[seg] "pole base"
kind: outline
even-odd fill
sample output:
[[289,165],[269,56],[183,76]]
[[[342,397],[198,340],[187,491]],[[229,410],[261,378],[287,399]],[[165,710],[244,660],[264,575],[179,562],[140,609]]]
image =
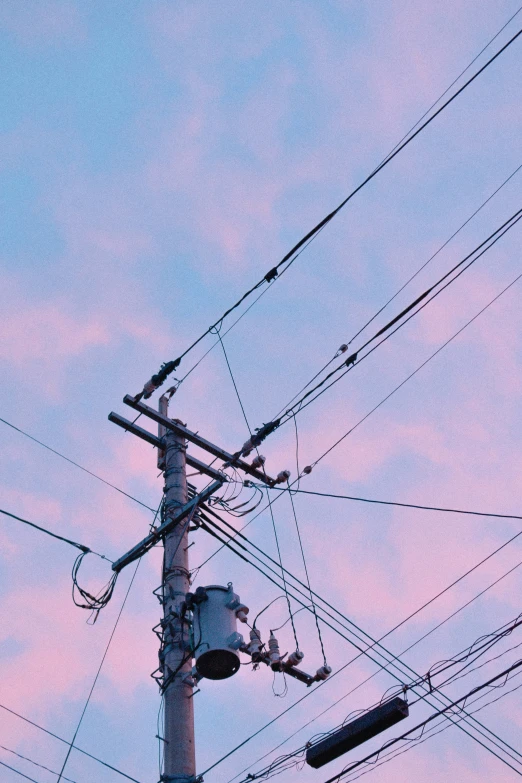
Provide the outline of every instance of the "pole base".
[[200,779],[195,776],[177,775],[162,775],[160,779],[159,783],[196,783]]

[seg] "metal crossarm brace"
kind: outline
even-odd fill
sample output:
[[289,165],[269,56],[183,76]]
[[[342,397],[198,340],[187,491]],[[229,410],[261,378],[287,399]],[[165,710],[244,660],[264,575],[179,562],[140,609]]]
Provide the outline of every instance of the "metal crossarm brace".
[[[108,417],[109,421],[116,424],[125,430],[139,437],[158,449],[162,449],[164,444],[160,438],[121,416],[117,413],[111,412]],[[188,465],[198,471],[207,475],[217,481],[223,481],[228,480],[226,476],[197,459],[187,454],[186,461]]]
[[225,462],[231,463],[236,467],[253,476],[265,484],[273,487],[276,483],[274,479],[268,476],[262,471],[258,470],[247,463],[208,441],[201,437],[200,435],[189,430],[179,423],[164,416],[152,408],[141,402],[137,402],[135,398],[127,394],[122,401],[131,407],[135,410],[150,418],[180,436],[191,442]]
[[180,510],[175,516],[167,519],[164,523],[135,546],[112,565],[112,570],[118,573],[126,566],[143,555],[157,543],[161,538],[167,534],[185,518],[189,515],[194,508],[205,501],[223,485],[222,479],[212,484],[191,500],[184,506]]

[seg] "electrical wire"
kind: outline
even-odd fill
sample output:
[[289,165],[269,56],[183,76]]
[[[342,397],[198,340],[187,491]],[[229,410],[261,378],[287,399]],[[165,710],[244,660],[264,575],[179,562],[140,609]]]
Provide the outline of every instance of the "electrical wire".
[[[296,400],[343,352],[345,352],[352,343],[395,299],[431,262],[471,221],[502,189],[522,168],[521,163],[481,204],[459,227],[420,267],[386,302],[353,336],[347,343],[342,345],[337,351],[332,358],[327,361],[323,366],[283,407],[279,412],[278,416]],[[517,15],[522,10],[522,6],[517,12]]]
[[104,652],[99,666],[76,728],[72,739],[69,745],[57,782],[58,783],[62,780],[64,772],[84,717],[101,672],[105,660],[120,620],[124,608],[141,562],[141,557],[137,563],[121,606]]
[[[0,748],[16,756],[22,760],[27,761],[35,766],[40,768],[54,775],[58,775],[58,773],[26,756],[23,755],[13,750],[2,745],[0,745]],[[63,777],[63,781],[68,781],[68,783],[75,783],[77,782],[69,778]]]
[[[232,783],[239,776],[266,758],[295,736],[324,715],[358,690],[378,675],[382,673],[381,669],[368,676],[331,704],[306,722],[272,749],[265,753],[254,762],[243,769],[233,778],[227,782]],[[514,571],[522,565],[522,560],[520,562],[503,574],[484,589],[445,618],[434,626],[415,641],[399,653],[397,657],[400,658],[449,621],[466,608],[472,604]],[[316,687],[321,687],[331,680],[352,663],[352,659],[331,675],[329,679]],[[296,704],[311,695],[312,691],[310,691],[296,703]]]
[[[54,538],[70,545],[80,550],[84,555],[90,553],[95,554],[102,559],[107,560],[109,559],[105,556],[93,551],[89,548],[72,540],[59,535],[47,529],[0,508],[0,513],[14,519],[42,532]],[[109,560],[109,562],[113,562]]]
[[[426,365],[478,318],[515,284],[520,280],[522,274],[520,274],[491,300],[474,316],[469,320],[398,385],[378,403],[342,436],[336,441],[312,463],[310,467],[313,468],[318,464],[345,439],[350,435],[398,391]],[[220,552],[224,547],[222,546],[217,549],[199,565],[195,571],[198,571]],[[265,506],[250,520],[240,529],[243,530],[258,518],[269,506]],[[275,498],[274,503],[284,494],[282,493]],[[284,488],[283,492],[288,491]]]
[[154,513],[154,509],[146,504],[118,487],[61,453],[4,419],[0,417],[0,422],[3,423],[31,440],[51,452],[103,483],[123,495],[132,500],[141,506]]
[[253,293],[266,283],[271,283],[278,277],[280,268],[285,265],[289,266],[295,258],[297,252],[305,245],[334,218],[363,187],[368,183],[410,143],[483,72],[510,46],[515,42],[522,33],[522,28],[505,44],[429,117],[410,135],[403,141],[329,214],[325,217],[312,229],[270,270],[211,326],[186,349],[177,359],[164,364],[145,386],[143,391],[136,395],[136,399],[140,400],[144,395],[150,396],[180,364],[182,359],[214,329],[222,325],[225,319],[236,309]]
[[288,481],[288,490],[299,543],[308,590],[309,591],[311,604],[316,626],[318,637],[323,658],[323,663],[326,668],[328,666],[327,662],[324,645],[323,641],[315,604],[308,571],[298,520],[293,497],[290,488],[290,484]]
[[[450,704],[434,713],[425,720],[420,723],[400,736],[388,741],[378,750],[353,763],[349,767],[325,781],[325,783],[335,783],[354,769],[362,764],[368,762],[371,758],[378,757],[383,750],[396,744],[418,730],[423,728],[441,715],[443,715],[463,702],[465,703],[471,696],[489,687],[502,678],[506,678],[505,682],[507,682],[511,672],[519,669],[522,665],[522,659],[482,684],[474,688],[466,694],[458,699],[454,700]],[[522,776],[522,773],[512,767],[515,772]]]
[[[323,622],[342,637],[351,643],[359,652],[356,656],[343,667],[344,668],[358,659],[361,655],[365,655],[368,657],[382,669],[387,669],[387,666],[391,664],[398,666],[393,662],[396,661],[414,673],[414,671],[411,667],[406,665],[401,661],[398,660],[398,656],[392,656],[392,661],[387,661],[387,665],[383,666],[370,655],[368,651],[373,649],[377,646],[381,647],[388,655],[393,655],[387,651],[380,643],[381,640],[373,640],[371,636],[360,629],[351,621],[339,612],[336,610],[334,610],[344,619],[351,625],[355,627],[369,639],[373,643],[370,645],[368,645],[366,649],[362,648],[356,643],[328,621],[323,618]],[[237,746],[232,750],[225,756],[220,759],[211,767],[206,770],[203,774],[205,774],[227,758],[233,753],[235,752],[245,744],[252,739],[259,733],[280,717],[286,713],[283,712],[276,718],[271,721],[259,730]],[[239,553],[231,546],[230,547],[230,540],[227,545],[231,550],[237,554],[244,560],[252,565],[258,570],[267,578],[279,587],[281,586],[270,576],[260,568],[254,563],[246,558],[243,554]],[[479,723],[478,725],[482,728],[486,729],[486,731],[494,737],[499,740],[505,745],[513,750],[508,744],[492,731],[486,727]],[[403,621],[385,635],[387,636],[391,633],[410,618]],[[213,535],[215,535],[219,540],[224,541],[207,527],[204,526],[204,528]],[[403,684],[401,677],[397,677],[393,672],[388,672],[397,679],[398,679],[401,684]],[[299,603],[304,606],[303,602],[299,598],[294,595],[293,598]],[[473,726],[474,729],[484,736],[483,732],[475,726]],[[332,609],[333,609],[330,604],[322,599],[320,600]],[[482,746],[484,744],[474,736],[475,735],[470,735],[479,742]],[[330,613],[325,610],[323,610],[329,617],[333,617]],[[418,613],[422,609],[419,609],[410,616],[411,617]],[[339,623],[343,629],[350,630],[341,623]],[[467,575],[462,575],[455,583],[462,579]],[[469,734],[464,727],[460,727],[465,733]],[[292,707],[297,705],[302,699],[293,704]],[[500,747],[493,740],[489,740],[498,747]],[[428,602],[427,602],[426,606],[434,600],[436,600],[435,598]],[[478,564],[471,570],[475,570],[480,564]],[[268,566],[269,570],[271,570],[275,574],[276,572]],[[500,547],[502,548],[507,545],[510,541]],[[522,535],[522,531],[514,537],[516,538],[518,535]],[[436,696],[432,697],[440,701],[440,699]],[[259,549],[259,548],[252,544],[253,548]],[[446,592],[450,587],[441,592]],[[299,588],[294,588],[300,593]],[[293,577],[296,582],[300,581]],[[494,555],[492,553],[487,559]],[[266,554],[267,559],[271,559]],[[356,635],[356,638],[360,639],[361,638]],[[382,656],[383,658],[383,654],[378,652]],[[353,634],[355,632],[349,631]],[[381,639],[385,638],[385,637],[381,637]],[[426,701],[428,698],[426,695]],[[255,555],[253,556],[258,559]],[[225,531],[221,531],[222,533]],[[236,544],[240,546],[242,545]],[[244,549],[246,548],[242,547]]]
[[39,783],[39,782],[25,774],[13,767],[1,761],[0,760],[0,765],[14,772],[20,776],[32,782],[33,783]]
[[477,319],[505,293],[522,278],[522,274],[520,274],[491,300],[433,353],[373,408],[318,458],[312,463],[311,467],[314,467],[358,427],[422,369],[449,344]]
[[[512,228],[522,219],[522,209],[519,209],[507,220],[467,255],[384,326],[380,329],[346,360],[335,368],[280,416],[274,417],[273,421],[278,422],[277,427],[281,426],[302,411],[312,402],[370,355],[381,345],[414,317],[420,313],[424,308],[453,283],[505,235]],[[395,324],[399,325],[371,349],[358,359],[359,354],[380,337],[388,332]],[[458,269],[461,270],[451,278],[439,290],[435,290]],[[308,400],[315,392],[321,390],[312,400]],[[335,380],[325,386],[334,376],[338,376]],[[425,302],[418,309],[414,310],[421,302]]]
[[[295,494],[296,493],[329,498],[347,500],[380,505],[421,510],[485,517],[516,520],[522,520],[522,515],[515,515],[467,510],[399,502],[400,501],[389,501],[366,498],[330,493],[325,493],[316,491],[298,490],[292,489],[290,493]],[[287,488],[269,487],[270,489],[285,493],[289,491]]]
[[[15,711],[0,703],[0,708],[46,734],[63,743],[69,746],[69,741],[63,738]],[[74,750],[83,755],[99,763],[114,772],[129,780],[133,783],[141,783],[137,779],[127,774],[115,767],[86,751],[76,745],[73,745]]]

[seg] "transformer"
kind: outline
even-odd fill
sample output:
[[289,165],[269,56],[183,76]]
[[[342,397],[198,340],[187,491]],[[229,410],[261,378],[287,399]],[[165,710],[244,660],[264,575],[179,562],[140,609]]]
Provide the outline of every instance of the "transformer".
[[199,676],[214,680],[226,679],[238,671],[240,664],[238,650],[244,643],[243,637],[237,630],[237,620],[245,622],[249,610],[240,600],[238,595],[233,592],[232,582],[227,587],[215,585],[198,588],[192,600],[195,666]]

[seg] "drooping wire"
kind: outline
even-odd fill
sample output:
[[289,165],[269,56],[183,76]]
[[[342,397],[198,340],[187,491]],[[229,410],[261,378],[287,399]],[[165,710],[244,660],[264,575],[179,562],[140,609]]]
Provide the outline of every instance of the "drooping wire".
[[78,573],[84,558],[88,553],[82,552],[76,559],[72,568],[72,598],[74,603],[77,607],[91,611],[92,613],[90,624],[94,624],[98,618],[100,611],[107,606],[111,599],[114,591],[118,576],[118,572],[113,572],[110,579],[97,596],[93,595],[79,585],[78,580]]
[[[398,656],[394,656],[385,649],[380,643],[380,641],[375,640],[368,634],[360,629],[351,621],[343,615],[338,610],[334,610],[352,626],[358,629],[362,633],[371,641],[371,645],[367,646],[366,649],[360,646],[330,622],[324,619],[325,624],[329,626],[332,630],[351,643],[358,650],[358,654],[346,665],[348,665],[356,660],[361,656],[364,655],[370,658],[376,665],[380,667],[380,670],[386,670],[402,685],[404,685],[404,673],[399,669],[397,664],[400,663],[403,668],[405,668],[418,677],[418,675],[411,666],[405,664],[399,660]],[[475,719],[473,719],[473,723],[478,725],[470,725],[470,728],[472,728],[481,735],[485,737],[497,747],[502,747],[494,740],[496,739],[509,749],[514,750],[509,744],[490,729],[489,729]],[[282,586],[258,566],[238,552],[228,542],[227,546],[244,560],[252,565],[264,575],[268,579],[279,587]],[[384,666],[371,655],[369,654],[369,650],[372,650],[378,646],[383,649],[384,653],[391,656],[391,660],[387,660],[381,652],[377,651],[377,654],[384,658],[386,665]],[[486,748],[484,744],[462,726],[459,726],[459,728]],[[439,702],[446,698],[441,693],[439,697],[437,694],[433,694],[432,698]],[[397,668],[400,676],[389,670],[388,668],[392,663],[394,668]],[[351,632],[353,635],[364,644],[368,644],[364,640],[352,631]],[[431,704],[430,699],[431,694],[427,693],[423,697],[426,701]],[[204,529],[211,533],[219,539],[219,537],[209,528],[203,525]],[[300,598],[293,596],[295,600],[303,606],[305,606]],[[336,618],[324,609],[323,612],[333,619]],[[350,630],[347,626],[341,625],[343,624],[336,620],[342,628],[346,628],[346,630]],[[223,757],[213,766],[215,766],[223,761],[227,757]],[[230,751],[229,755],[243,745],[241,745]],[[330,604],[323,599],[321,601],[332,608]],[[206,774],[212,768],[209,768],[202,774]],[[276,572],[268,566],[269,570],[272,570],[275,575]],[[468,724],[469,720],[466,718],[465,722]],[[299,581],[294,577],[295,581]],[[297,587],[298,592],[302,592],[298,589]],[[397,660],[397,663],[393,662]],[[492,736],[495,739],[491,739]],[[253,545],[256,549],[255,545]]]
[[76,728],[72,739],[69,745],[57,782],[58,783],[63,779],[63,775],[77,736],[87,709],[101,672],[105,660],[117,628],[126,603],[137,573],[141,561],[141,557],[137,563],[118,614],[114,625],[110,635],[99,666]]
[[[299,733],[339,704],[377,676],[383,670],[378,670],[364,679],[335,701],[301,726],[272,749],[265,753],[254,762],[243,769],[227,783],[232,783],[238,777],[252,767],[262,761]],[[458,614],[481,597],[505,578],[522,565],[521,561],[497,579],[438,623],[398,654],[399,659],[433,633],[452,619]],[[315,687],[322,687],[343,671],[352,663],[353,659],[334,672],[328,680]],[[303,698],[307,698],[312,692],[308,692],[305,696],[294,704],[289,709],[301,702]]]
[[284,592],[285,593],[288,610],[297,651],[300,649],[293,616],[288,590],[286,579],[286,569],[283,568],[282,558],[277,531],[271,500],[269,496],[267,496],[268,501],[276,545]]
[[141,506],[154,513],[154,509],[113,484],[61,453],[4,419],[0,417],[0,422],[3,423],[31,440],[51,452],[108,486],[123,495],[137,503]]
[[180,365],[182,359],[214,329],[222,324],[227,317],[236,309],[253,293],[266,283],[271,283],[278,277],[280,268],[285,265],[289,266],[295,259],[297,253],[342,210],[355,195],[368,183],[409,144],[471,84],[510,46],[515,42],[522,33],[522,28],[505,44],[429,117],[373,170],[341,203],[312,229],[270,270],[211,326],[199,337],[175,360],[168,362],[162,366],[156,375],[145,385],[144,390],[136,395],[136,399],[140,400],[146,392],[150,396],[147,390],[148,383],[152,384],[153,390],[159,388],[170,374]]
[[[377,640],[373,641],[364,652],[362,650],[345,664],[334,672],[327,681],[318,685],[315,690],[330,681],[367,651],[372,649],[390,635],[446,593],[489,560],[522,535],[522,530],[509,539],[503,544],[469,569],[431,599],[409,615]],[[291,709],[299,704],[312,692],[308,691],[304,696],[299,699],[292,705],[265,724],[258,730],[248,737],[217,761],[202,774],[205,774],[225,760],[286,714]],[[399,656],[393,656],[393,660],[397,660]],[[243,555],[239,556],[249,562]],[[333,630],[337,630],[328,623]]]
[[311,587],[307,564],[296,511],[294,501],[294,499],[290,490],[290,483],[288,482],[289,495],[299,543],[303,564],[308,590],[309,591],[311,604],[316,626],[321,650],[322,653],[324,666],[327,667],[327,661],[316,607],[313,594]]

